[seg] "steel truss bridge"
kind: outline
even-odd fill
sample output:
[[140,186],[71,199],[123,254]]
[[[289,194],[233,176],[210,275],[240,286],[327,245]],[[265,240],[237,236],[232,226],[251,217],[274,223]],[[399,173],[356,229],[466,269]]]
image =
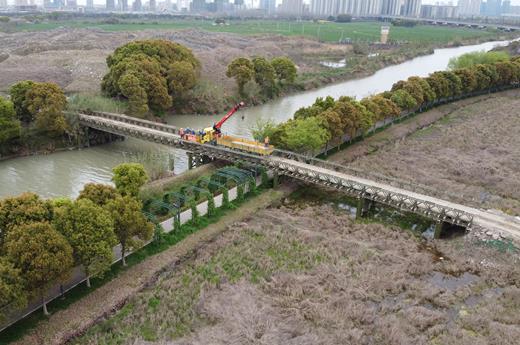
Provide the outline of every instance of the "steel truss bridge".
[[261,156],[224,147],[198,143],[181,139],[177,127],[135,118],[120,114],[93,112],[87,114],[79,113],[79,121],[82,126],[126,137],[133,137],[187,151],[192,167],[213,159],[234,162],[241,162],[256,166],[261,166],[277,175],[287,176],[310,183],[339,190],[361,199],[360,207],[369,207],[371,203],[375,202],[390,206],[406,212],[412,212],[436,221],[438,225],[438,235],[446,225],[454,225],[470,229],[485,229],[520,242],[520,223],[511,217],[496,214],[465,205],[472,202],[467,198],[446,194],[423,186],[359,170],[287,151],[275,150],[271,156]]

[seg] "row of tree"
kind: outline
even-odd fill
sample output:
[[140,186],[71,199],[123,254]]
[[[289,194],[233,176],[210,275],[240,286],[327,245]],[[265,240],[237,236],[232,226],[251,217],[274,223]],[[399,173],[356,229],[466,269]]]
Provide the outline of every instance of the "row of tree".
[[166,40],[143,40],[141,41],[134,41],[117,48],[112,54],[107,57],[108,72],[103,78],[101,87],[104,94],[110,97],[121,97],[129,100],[129,111],[134,115],[143,116],[150,110],[159,113],[168,110],[173,106],[181,103],[186,99],[188,92],[196,85],[200,70],[200,63],[195,57],[190,49],[179,44]]
[[67,105],[67,101],[63,91],[59,86],[53,83],[45,82],[21,81],[11,86],[9,91],[10,97],[10,101],[0,97],[0,144],[8,146],[21,137],[25,129],[29,129],[34,128],[38,131],[52,136],[61,135],[69,131],[70,127],[67,122],[63,112]]
[[228,65],[226,75],[229,78],[234,78],[237,84],[239,96],[243,98],[248,96],[245,91],[246,84],[253,81],[260,87],[261,92],[264,97],[271,98],[275,96],[286,87],[294,83],[297,76],[297,69],[293,61],[286,57],[279,57],[275,58],[270,61],[262,57],[254,57],[250,59],[244,57],[240,57],[235,59]]
[[520,83],[520,58],[515,58],[510,60],[487,64],[477,64],[464,68],[447,71],[434,72],[425,78],[415,76],[394,84],[391,90],[364,98],[360,102],[353,98],[344,96],[336,100],[331,97],[317,99],[313,105],[299,109],[289,121],[276,125],[270,122],[260,123],[252,130],[254,138],[262,141],[267,135],[276,147],[298,152],[312,152],[323,148],[327,142],[347,134],[352,138],[358,135],[362,135],[375,125],[377,121],[398,117],[404,113],[409,113],[428,108],[437,103],[483,91],[492,91],[515,84]]
[[116,187],[99,184],[87,184],[76,200],[63,198],[51,200],[40,199],[36,194],[28,193],[0,200],[0,317],[8,311],[26,306],[28,300],[38,296],[42,299],[44,313],[48,314],[44,298],[47,289],[53,284],[59,283],[69,277],[74,266],[79,265],[83,267],[87,277],[86,285],[90,288],[90,277],[100,276],[109,269],[113,261],[113,247],[119,243],[122,249],[123,265],[127,265],[123,257],[130,248],[136,248],[144,241],[150,239],[153,233],[153,225],[146,220],[141,211],[143,207],[137,196],[139,190],[148,178],[142,164],[126,163],[115,167],[113,180]]

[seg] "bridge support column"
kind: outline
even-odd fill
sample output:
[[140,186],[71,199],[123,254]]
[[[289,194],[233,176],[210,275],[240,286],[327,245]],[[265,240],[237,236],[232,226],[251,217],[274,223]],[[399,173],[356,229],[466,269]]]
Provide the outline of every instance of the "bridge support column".
[[277,188],[279,184],[279,179],[280,179],[279,175],[277,171],[274,171],[273,174],[273,181],[272,179],[273,188]]
[[434,239],[439,239],[444,231],[451,226],[450,225],[450,224],[446,222],[442,221],[438,221],[435,227],[434,235]]
[[360,218],[365,217],[370,210],[373,206],[374,202],[372,200],[364,198],[360,198],[358,201],[356,212],[356,218]]

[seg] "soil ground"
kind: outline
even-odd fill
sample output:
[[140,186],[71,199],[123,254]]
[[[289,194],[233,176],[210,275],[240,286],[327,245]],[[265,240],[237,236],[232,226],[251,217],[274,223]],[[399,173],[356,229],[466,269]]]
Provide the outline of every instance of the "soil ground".
[[105,59],[115,48],[132,40],[158,38],[171,40],[190,47],[202,64],[201,76],[224,89],[224,93],[234,91],[234,81],[225,76],[225,71],[230,61],[239,56],[252,56],[256,55],[268,57],[285,56],[291,57],[299,67],[299,74],[320,69],[318,61],[320,57],[339,60],[344,57],[349,48],[344,46],[322,43],[311,39],[273,35],[244,36],[230,33],[218,33],[191,29],[181,30],[148,30],[129,32],[110,32],[94,29],[63,29],[35,32],[22,32],[10,34],[0,34],[0,53],[10,55],[7,59],[0,63],[1,78],[0,83],[0,91],[6,91],[10,85],[20,80],[55,81],[69,92],[99,92],[101,78],[107,71]]
[[320,192],[324,199],[317,201],[286,200],[282,205],[264,210],[233,226],[215,241],[199,249],[193,258],[176,267],[163,272],[156,283],[132,297],[119,312],[90,329],[82,337],[72,340],[72,344],[484,344],[515,344],[520,334],[520,320],[517,311],[520,306],[520,268],[511,255],[458,238],[450,241],[422,242],[410,232],[396,227],[357,221],[334,204],[334,194]]
[[[461,195],[471,203],[486,209],[496,209],[511,215],[520,215],[520,135],[520,90],[512,90],[506,92],[465,100],[431,110],[377,135],[334,155],[333,160],[342,163],[350,162],[353,166],[400,179],[409,180],[457,195]],[[421,131],[416,129],[426,125]],[[434,121],[432,125],[426,126]]]

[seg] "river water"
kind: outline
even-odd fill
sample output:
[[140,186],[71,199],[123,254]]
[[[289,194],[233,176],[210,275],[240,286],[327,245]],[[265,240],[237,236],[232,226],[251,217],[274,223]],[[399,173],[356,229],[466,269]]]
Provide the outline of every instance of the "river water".
[[[130,138],[124,141],[81,150],[74,150],[44,155],[23,157],[0,162],[0,197],[19,194],[25,191],[35,192],[44,197],[77,196],[84,184],[91,182],[110,183],[112,167],[124,161],[139,161],[151,166],[167,165],[168,157],[174,158],[174,172],[179,173],[187,168],[187,157],[183,151]],[[298,108],[312,104],[317,97],[332,96],[336,98],[343,95],[354,96],[359,99],[371,94],[389,90],[394,83],[414,75],[425,76],[434,71],[446,69],[450,58],[474,51],[489,50],[498,45],[506,45],[508,41],[497,41],[476,45],[435,50],[433,54],[416,58],[398,65],[391,66],[380,70],[371,76],[339,83],[275,100],[264,105],[243,109],[228,120],[222,128],[225,133],[243,136],[250,136],[250,128],[260,119],[271,119],[278,123],[289,119]],[[223,115],[178,115],[167,118],[168,123],[179,127],[204,128],[219,120]]]

